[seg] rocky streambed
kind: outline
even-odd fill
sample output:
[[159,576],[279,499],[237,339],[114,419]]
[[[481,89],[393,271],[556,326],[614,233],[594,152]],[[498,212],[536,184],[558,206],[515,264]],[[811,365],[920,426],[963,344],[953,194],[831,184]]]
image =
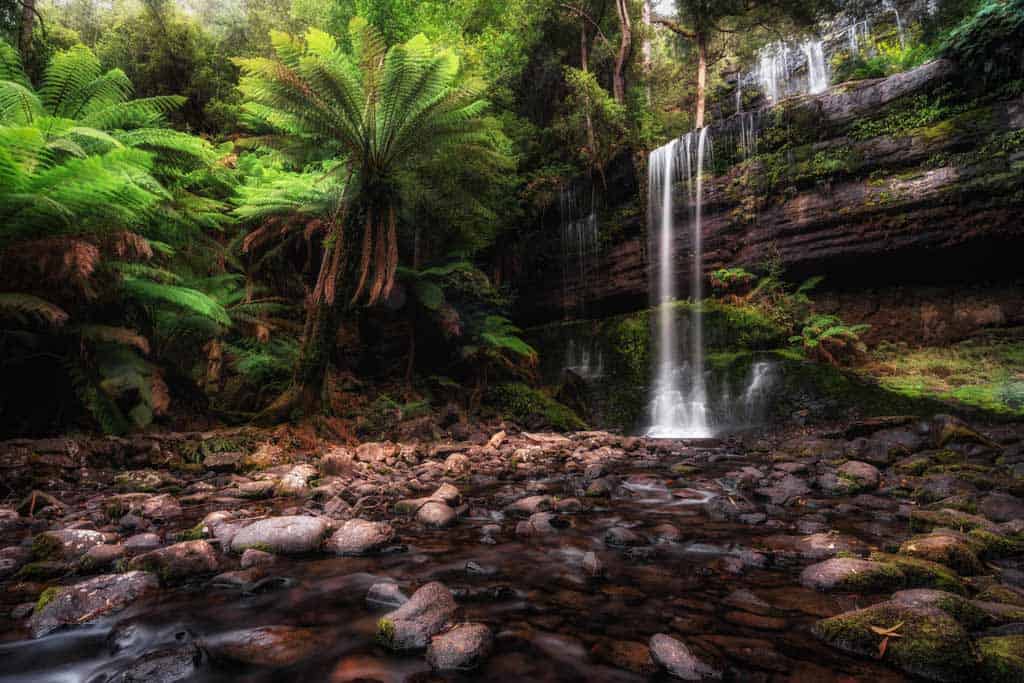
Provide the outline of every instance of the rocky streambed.
[[1024,669],[1024,426],[1005,425],[977,430],[950,416],[925,420],[895,417],[760,437],[698,442],[641,439],[597,432],[562,435],[487,430],[460,442],[332,444],[269,431],[165,435],[130,439],[19,441],[0,444],[5,503],[0,511],[0,681],[417,681],[440,680],[627,681],[657,679],[758,681],[1022,681]]

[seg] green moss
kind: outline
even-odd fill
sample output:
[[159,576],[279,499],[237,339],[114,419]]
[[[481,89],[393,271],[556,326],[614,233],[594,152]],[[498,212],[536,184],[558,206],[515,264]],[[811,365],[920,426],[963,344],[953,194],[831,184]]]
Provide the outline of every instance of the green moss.
[[816,623],[811,629],[815,636],[847,652],[869,657],[878,657],[879,647],[884,637],[876,632],[874,628],[893,629],[900,637],[889,638],[883,660],[909,673],[931,680],[970,680],[970,673],[976,662],[970,641],[963,629],[953,618],[941,612],[922,612],[898,603],[886,602],[864,609],[846,613]]
[[950,569],[940,564],[926,560],[895,554],[876,552],[871,554],[870,559],[874,561],[884,563],[901,572],[904,578],[904,586],[908,588],[934,588],[963,596],[966,591],[963,583],[957,574]]
[[977,600],[985,602],[994,602],[1012,605],[1020,607],[1024,607],[1024,595],[999,584],[996,584],[984,590],[976,596]]
[[250,544],[240,547],[239,549],[242,553],[246,550],[256,550],[264,552],[273,554],[274,552],[273,547],[266,543],[262,542],[258,542],[256,543]]
[[206,537],[205,526],[201,521],[193,527],[178,534],[178,541],[191,541],[200,540]]
[[978,644],[984,676],[984,680],[994,683],[1018,683],[1024,679],[1024,636],[1020,635],[993,637],[979,639]]
[[382,617],[377,623],[376,638],[379,643],[390,648],[393,644],[395,633],[395,628],[394,624],[391,620]]
[[33,560],[40,561],[60,558],[62,554],[62,545],[58,539],[46,533],[40,533],[33,539],[31,552]]
[[978,554],[985,559],[993,559],[1012,556],[1024,552],[1024,542],[979,528],[974,528],[968,534],[969,538],[977,543],[980,549]]
[[571,431],[585,428],[585,424],[575,412],[546,394],[523,383],[505,383],[492,388],[488,394],[487,403],[506,416],[526,425],[541,424],[560,431]]
[[49,587],[42,592],[39,597],[35,606],[35,613],[39,613],[59,595],[60,591],[59,587]]

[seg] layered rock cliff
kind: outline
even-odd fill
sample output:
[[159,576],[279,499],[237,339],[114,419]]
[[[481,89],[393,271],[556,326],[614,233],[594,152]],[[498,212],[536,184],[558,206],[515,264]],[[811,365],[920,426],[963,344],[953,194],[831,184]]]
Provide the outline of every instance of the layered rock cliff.
[[[705,181],[703,271],[735,266],[755,270],[772,260],[780,262],[788,278],[797,281],[813,275],[825,275],[827,288],[820,303],[854,321],[875,322],[875,338],[926,337],[928,342],[956,339],[987,325],[1024,324],[1024,308],[1015,294],[1024,272],[1020,261],[1024,240],[1024,97],[1008,92],[962,97],[954,64],[940,60],[888,78],[837,85],[824,94],[790,99],[771,109],[731,118],[712,127],[713,167]],[[599,217],[602,250],[584,264],[553,266],[551,260],[527,262],[517,275],[520,291],[519,318],[527,322],[610,315],[647,306],[651,265],[640,192],[618,198],[612,191],[609,206]],[[681,297],[686,295],[690,278],[690,240],[684,192],[677,189],[676,276]],[[756,131],[756,149],[749,148],[750,130]],[[890,287],[898,282],[903,293],[895,297]]]

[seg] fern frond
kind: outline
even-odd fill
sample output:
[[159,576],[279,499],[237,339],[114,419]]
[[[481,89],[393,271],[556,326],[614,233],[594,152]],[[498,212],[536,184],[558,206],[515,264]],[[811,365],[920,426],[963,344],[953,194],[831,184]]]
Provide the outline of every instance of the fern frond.
[[68,320],[68,314],[61,308],[41,298],[32,295],[21,293],[0,293],[0,315],[8,314],[21,318],[34,318],[53,326],[60,326]]

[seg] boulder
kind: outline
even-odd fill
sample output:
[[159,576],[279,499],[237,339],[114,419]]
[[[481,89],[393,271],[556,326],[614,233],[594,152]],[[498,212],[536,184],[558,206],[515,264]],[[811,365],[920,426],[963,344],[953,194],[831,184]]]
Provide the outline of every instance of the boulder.
[[329,537],[324,546],[325,550],[340,555],[355,556],[368,554],[379,550],[392,542],[395,537],[394,529],[387,522],[375,522],[359,519],[350,519]]
[[160,585],[155,574],[139,571],[132,571],[124,574],[111,574],[98,576],[67,587],[51,588],[43,592],[29,621],[29,627],[33,637],[38,638],[65,625],[75,625],[85,623],[110,612],[119,610],[143,596],[156,591]]
[[848,483],[847,491],[853,493],[872,491],[878,488],[881,481],[881,474],[877,468],[867,463],[856,461],[848,461],[838,468],[837,475],[839,479]]
[[722,678],[722,672],[714,669],[693,655],[687,646],[682,642],[665,634],[656,634],[650,638],[649,647],[652,660],[672,677],[687,681],[717,680]]
[[384,646],[396,651],[421,650],[427,647],[432,637],[445,629],[453,620],[458,608],[450,591],[440,582],[431,582],[418,589],[405,604],[381,618],[378,624],[378,639]]
[[274,486],[274,494],[277,496],[298,496],[307,495],[310,491],[308,481],[317,475],[317,470],[312,465],[306,464],[300,464],[290,469]]
[[420,523],[433,528],[445,528],[453,525],[457,520],[457,512],[441,500],[428,500],[417,509],[416,518]]
[[219,563],[212,546],[206,540],[196,540],[183,542],[155,550],[133,558],[129,563],[129,569],[147,571],[155,573],[164,581],[175,581],[202,574],[211,574],[218,571]]
[[806,587],[826,592],[836,590],[867,592],[890,590],[904,586],[904,576],[899,569],[886,564],[863,559],[843,557],[830,559],[807,567],[801,572],[800,583]]
[[937,530],[927,535],[915,537],[903,543],[900,547],[900,553],[945,565],[963,576],[972,576],[984,573],[985,569],[966,537],[959,533],[947,530]]
[[[972,680],[977,663],[971,640],[962,626],[943,610],[932,607],[921,607],[903,602],[889,601],[820,621],[812,627],[812,633],[821,640],[845,652],[869,658],[882,660],[909,674],[926,680],[947,683]],[[887,629],[893,631],[890,637],[878,631]],[[883,640],[887,641],[885,649],[881,650]]]
[[431,640],[426,653],[426,659],[433,669],[439,671],[469,671],[477,668],[489,655],[493,647],[493,635],[486,625],[466,622],[440,635],[434,636]]
[[97,531],[84,529],[64,529],[53,531],[47,531],[37,535],[33,540],[32,547],[33,560],[57,560],[76,561],[90,549],[95,546],[104,544],[106,539],[102,533]]
[[309,516],[283,516],[269,518],[255,522],[238,530],[231,538],[230,545],[233,552],[241,553],[250,548],[278,554],[299,554],[312,552],[318,549],[330,527],[325,519]]
[[290,666],[315,654],[328,644],[328,639],[321,633],[313,629],[284,625],[272,625],[255,628],[236,630],[207,637],[200,640],[199,644],[216,660],[224,660],[258,666],[279,668]]

